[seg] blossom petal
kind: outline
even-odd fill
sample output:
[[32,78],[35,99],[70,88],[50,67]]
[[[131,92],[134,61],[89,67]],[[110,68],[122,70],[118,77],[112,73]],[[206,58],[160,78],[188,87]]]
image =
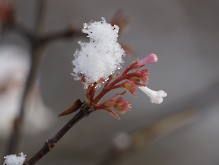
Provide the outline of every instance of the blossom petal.
[[154,91],[150,89],[147,87],[139,87],[139,89],[141,89],[149,98],[150,96],[150,101],[153,103],[159,104],[163,102],[163,97],[166,97],[167,95],[167,93],[162,90],[156,91]]

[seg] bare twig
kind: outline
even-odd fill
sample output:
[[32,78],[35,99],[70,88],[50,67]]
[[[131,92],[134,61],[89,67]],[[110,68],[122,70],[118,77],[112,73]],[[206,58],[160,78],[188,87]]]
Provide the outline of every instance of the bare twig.
[[91,108],[85,105],[87,104],[84,104],[80,109],[80,111],[64,126],[53,138],[46,141],[44,145],[32,158],[25,162],[24,161],[24,165],[32,165],[36,163],[37,162],[49,152],[55,147],[57,143],[72,127],[79,121],[86,116],[87,116],[93,111],[89,111],[90,109]]

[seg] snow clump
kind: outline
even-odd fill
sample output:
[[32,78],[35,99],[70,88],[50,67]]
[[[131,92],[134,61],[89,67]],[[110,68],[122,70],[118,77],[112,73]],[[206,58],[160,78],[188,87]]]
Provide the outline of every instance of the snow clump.
[[12,155],[8,155],[4,157],[5,159],[5,160],[3,164],[4,165],[23,165],[23,164],[25,160],[25,156],[27,155],[25,155],[21,152],[19,156],[14,155],[16,154]]
[[112,25],[106,22],[104,18],[101,19],[103,20],[98,22],[94,21],[87,24],[85,22],[82,32],[87,34],[90,39],[90,43],[81,42],[77,42],[81,45],[81,50],[77,50],[74,54],[75,58],[72,63],[75,67],[72,74],[76,80],[80,80],[81,74],[85,76],[85,80],[87,84],[96,82],[102,78],[107,79],[110,74],[114,73],[116,69],[120,68],[123,61],[122,57],[126,54],[125,53],[121,46],[117,41],[119,28],[117,25],[112,26]]

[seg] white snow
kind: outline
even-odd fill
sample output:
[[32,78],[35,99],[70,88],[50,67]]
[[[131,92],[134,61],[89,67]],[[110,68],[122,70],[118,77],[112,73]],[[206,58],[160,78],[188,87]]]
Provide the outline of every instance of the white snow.
[[117,68],[122,67],[119,65],[123,63],[122,57],[125,55],[125,52],[117,41],[119,28],[117,25],[113,26],[107,23],[103,17],[102,21],[96,22],[96,21],[86,24],[85,22],[82,32],[87,34],[90,39],[89,43],[82,42],[78,41],[81,47],[81,50],[77,50],[74,54],[75,58],[72,63],[75,67],[72,74],[76,80],[80,80],[80,74],[83,74],[86,78],[86,83],[93,83],[97,81],[101,78],[107,79],[109,75],[113,73]]
[[5,165],[22,165],[24,163],[25,159],[25,156],[27,155],[25,155],[21,152],[19,156],[14,155],[16,154],[12,155],[8,155],[4,157],[5,159],[4,163],[2,164]]

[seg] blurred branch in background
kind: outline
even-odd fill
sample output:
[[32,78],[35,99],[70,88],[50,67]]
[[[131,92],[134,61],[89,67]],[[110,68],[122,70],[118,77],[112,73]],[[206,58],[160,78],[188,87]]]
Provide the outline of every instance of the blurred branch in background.
[[152,141],[162,136],[182,127],[187,124],[194,121],[198,116],[198,112],[195,108],[190,108],[169,116],[165,118],[159,120],[149,125],[143,126],[137,129],[132,132],[127,134],[125,133],[121,133],[116,137],[113,140],[113,145],[106,154],[105,157],[96,165],[109,165],[113,164],[119,160],[124,158],[124,157],[134,153]]
[[[23,132],[23,122],[25,114],[24,110],[29,91],[31,90],[32,86],[36,79],[38,71],[40,61],[41,61],[43,53],[47,44],[58,39],[73,38],[81,36],[83,37],[86,36],[79,31],[76,27],[70,26],[67,28],[58,32],[50,34],[45,34],[44,31],[45,18],[47,1],[45,0],[39,0],[37,1],[36,2],[36,12],[34,29],[33,33],[32,31],[16,22],[15,23],[14,17],[6,17],[7,19],[11,18],[11,22],[7,20],[3,27],[3,32],[6,30],[11,30],[15,31],[20,34],[27,39],[27,41],[30,46],[30,66],[25,84],[25,85],[22,96],[21,95],[20,105],[18,110],[19,114],[14,120],[13,129],[10,138],[6,154],[13,153],[17,153],[19,148],[21,144],[21,140]],[[13,7],[15,6],[12,3]],[[15,14],[15,12],[12,13]]]
[[66,39],[70,38],[69,39],[77,37],[86,37],[86,35],[80,32],[82,31],[80,30],[76,27],[73,26],[75,25],[71,25],[67,27],[61,31],[49,34],[42,35],[40,38],[40,43],[42,44],[46,44],[51,42],[54,41],[61,39]]
[[[14,124],[13,130],[10,138],[8,147],[7,154],[12,153],[17,153],[21,144],[21,140],[23,131],[23,121],[25,113],[24,111],[25,103],[28,93],[31,88],[33,83],[35,80],[37,74],[38,66],[41,58],[42,48],[41,51],[40,51],[37,37],[32,37],[34,38],[29,38],[30,50],[30,56],[31,56],[29,72],[26,80],[24,90],[22,95],[21,98],[18,117],[15,119]],[[36,36],[39,34],[42,29],[44,18],[43,18],[45,11],[45,6],[46,0],[38,0],[36,6],[37,6],[36,13],[36,20],[35,24],[34,35],[32,36]]]

